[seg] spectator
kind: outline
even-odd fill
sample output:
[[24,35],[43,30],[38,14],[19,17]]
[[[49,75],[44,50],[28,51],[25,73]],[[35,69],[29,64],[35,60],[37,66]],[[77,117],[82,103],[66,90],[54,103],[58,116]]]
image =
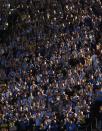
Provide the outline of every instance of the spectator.
[[[88,1],[78,0],[79,1],[74,0],[68,1],[66,0],[62,2],[49,1],[48,3],[45,3],[44,0],[40,2],[30,0],[12,2],[8,0],[4,2],[0,2],[0,30],[1,34],[0,43],[1,43],[0,48],[0,80],[6,81],[6,88],[2,89],[0,97],[1,101],[0,102],[0,112],[1,116],[0,123],[6,123],[7,121],[15,123],[17,127],[17,130],[25,130],[27,129],[34,130],[51,130],[56,131],[61,129],[65,129],[69,131],[76,131],[76,126],[80,126],[86,123],[86,119],[89,117],[91,104],[95,98],[96,94],[97,87],[101,85],[102,68],[101,67],[101,53],[102,55],[101,46],[101,25],[102,21],[101,14],[101,0],[94,1],[92,0]],[[95,3],[97,5],[95,8]],[[59,117],[61,120],[60,122]]]

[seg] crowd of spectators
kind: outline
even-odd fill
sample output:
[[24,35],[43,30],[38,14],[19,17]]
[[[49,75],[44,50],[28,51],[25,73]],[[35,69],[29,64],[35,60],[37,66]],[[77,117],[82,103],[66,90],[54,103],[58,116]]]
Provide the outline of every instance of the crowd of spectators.
[[63,130],[71,131],[75,131],[77,127],[79,127],[87,122],[90,117],[90,108],[94,99],[97,94],[96,91],[100,89],[102,85],[102,16],[102,4],[101,0],[41,0],[15,0],[15,2],[10,0],[6,0],[4,1],[0,1],[0,70],[0,80],[4,82],[4,85],[1,84],[0,93],[0,124],[7,123],[7,122],[12,123],[16,125],[18,131],[33,130],[37,131],[39,130],[58,131]]

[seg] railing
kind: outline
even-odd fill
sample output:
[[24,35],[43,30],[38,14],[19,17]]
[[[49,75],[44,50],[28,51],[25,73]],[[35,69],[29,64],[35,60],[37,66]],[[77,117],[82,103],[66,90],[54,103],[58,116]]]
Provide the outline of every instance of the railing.
[[91,122],[84,127],[78,128],[77,126],[77,131],[93,131],[94,129],[98,129],[100,131],[102,130],[102,117],[101,119],[96,117],[94,118],[93,118]]
[[[94,129],[98,129],[100,131],[102,130],[102,117],[101,119],[99,118],[95,118],[97,117],[93,118],[91,122],[90,123],[86,125],[81,127],[77,127],[77,130],[75,131],[93,131]],[[11,126],[8,124],[4,124],[0,125],[0,131],[16,131],[16,127],[15,126]],[[35,127],[36,128],[34,125],[33,130],[34,131],[35,131]],[[26,130],[29,131],[31,130]]]

